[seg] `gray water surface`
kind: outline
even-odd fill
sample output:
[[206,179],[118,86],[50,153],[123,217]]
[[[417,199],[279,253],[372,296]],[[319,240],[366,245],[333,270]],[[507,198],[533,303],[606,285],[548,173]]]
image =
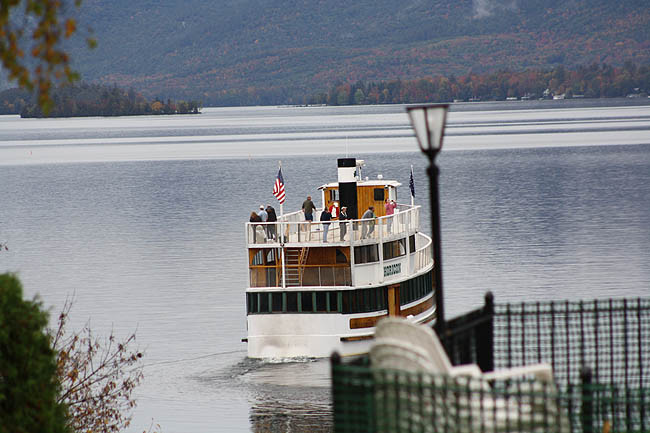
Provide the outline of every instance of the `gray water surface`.
[[[309,360],[289,363],[272,363],[246,359],[245,289],[248,277],[243,224],[260,203],[277,205],[271,193],[279,158],[282,162],[287,194],[285,212],[297,210],[307,194],[319,197],[317,187],[336,178],[336,157],[349,155],[367,160],[364,175],[398,179],[403,185],[398,202],[409,202],[408,179],[411,164],[415,167],[416,203],[423,204],[422,227],[430,233],[427,161],[418,151],[403,107],[269,108],[207,109],[201,116],[23,120],[13,116],[0,116],[0,242],[6,242],[10,250],[0,252],[0,271],[18,272],[29,298],[38,293],[55,316],[69,295],[75,297],[71,326],[80,327],[88,321],[97,333],[125,335],[136,330],[138,343],[145,351],[145,383],[137,390],[138,404],[130,432],[143,431],[154,421],[166,432],[239,432],[332,431],[328,361]],[[451,317],[480,305],[487,289],[493,291],[498,302],[650,295],[650,106],[615,107],[523,106],[519,109],[504,103],[473,111],[452,110],[444,152],[439,156],[443,261],[447,315]]]

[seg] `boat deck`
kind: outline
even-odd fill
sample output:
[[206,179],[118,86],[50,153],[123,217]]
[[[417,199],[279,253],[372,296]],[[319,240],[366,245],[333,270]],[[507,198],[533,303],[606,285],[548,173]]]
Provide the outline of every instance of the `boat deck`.
[[[304,214],[300,211],[284,215],[276,223],[247,223],[246,227],[248,248],[263,246],[267,247],[271,244],[279,245],[294,244],[298,246],[315,246],[358,245],[369,244],[401,238],[414,234],[419,231],[419,216],[420,206],[400,205],[394,215],[371,219],[348,220],[344,221],[332,220],[329,224],[325,223],[304,221]],[[320,216],[321,210],[316,210],[315,215],[317,220]],[[325,235],[326,225],[329,225],[326,240]],[[341,230],[345,231],[343,239],[341,241]],[[342,227],[345,223],[346,227]]]

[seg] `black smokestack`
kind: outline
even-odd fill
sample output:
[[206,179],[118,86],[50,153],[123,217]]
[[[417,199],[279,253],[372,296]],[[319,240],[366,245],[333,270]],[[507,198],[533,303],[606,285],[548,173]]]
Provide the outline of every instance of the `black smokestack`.
[[355,174],[356,172],[356,158],[340,158],[338,161],[338,176],[339,190],[340,206],[343,207],[343,206],[347,207],[349,217],[355,219],[359,218],[357,206],[357,183]]

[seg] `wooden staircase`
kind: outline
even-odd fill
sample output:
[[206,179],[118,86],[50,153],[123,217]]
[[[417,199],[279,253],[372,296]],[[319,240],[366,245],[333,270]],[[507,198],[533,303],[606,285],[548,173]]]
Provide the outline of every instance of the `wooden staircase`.
[[285,274],[287,287],[294,287],[302,285],[302,281],[304,266],[307,262],[309,251],[309,247],[304,247],[300,249],[289,248],[285,250],[285,261],[286,265]]

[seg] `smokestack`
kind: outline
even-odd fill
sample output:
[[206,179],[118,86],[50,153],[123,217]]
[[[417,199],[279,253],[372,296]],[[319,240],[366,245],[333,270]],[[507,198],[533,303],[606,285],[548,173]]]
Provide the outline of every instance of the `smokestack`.
[[356,169],[356,158],[341,158],[337,160],[338,164],[338,176],[340,207],[347,207],[347,213],[350,218],[357,219],[359,218],[357,206],[357,184],[355,175]]

